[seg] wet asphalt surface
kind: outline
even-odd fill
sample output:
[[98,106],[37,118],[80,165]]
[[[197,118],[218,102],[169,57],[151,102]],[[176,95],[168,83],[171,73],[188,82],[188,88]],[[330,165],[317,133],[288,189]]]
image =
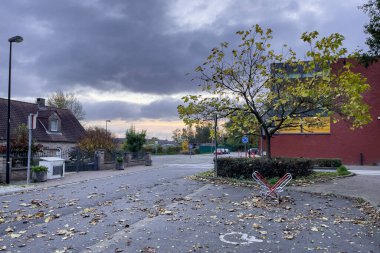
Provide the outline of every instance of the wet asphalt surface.
[[191,180],[184,177],[203,171],[212,166],[209,157],[186,159],[178,157],[161,157],[156,160],[162,167],[109,178],[51,188],[0,196],[0,251],[5,252],[188,252],[356,252],[380,252],[380,232],[379,221],[374,219],[369,209],[353,200],[327,195],[321,195],[291,191],[284,192],[282,202],[260,199],[257,188],[221,185]]

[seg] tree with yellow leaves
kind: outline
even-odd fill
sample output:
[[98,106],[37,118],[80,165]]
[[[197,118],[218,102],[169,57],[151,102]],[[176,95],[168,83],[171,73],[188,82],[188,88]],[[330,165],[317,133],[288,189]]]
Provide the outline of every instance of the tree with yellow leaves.
[[182,98],[186,105],[177,106],[180,117],[187,124],[192,124],[206,120],[212,120],[216,114],[220,117],[225,117],[230,119],[235,129],[260,129],[266,140],[267,156],[271,159],[271,137],[281,129],[295,127],[300,124],[298,118],[307,116],[311,119],[307,121],[308,127],[319,126],[325,122],[321,118],[327,116],[333,117],[335,121],[342,118],[351,122],[353,128],[359,127],[371,121],[368,105],[363,102],[362,95],[369,87],[364,77],[359,73],[354,73],[351,69],[352,65],[349,59],[337,69],[332,69],[332,65],[338,63],[339,59],[346,56],[347,50],[342,47],[344,38],[342,35],[335,33],[320,39],[317,31],[302,34],[301,39],[310,48],[306,53],[307,59],[298,59],[296,52],[284,45],[280,53],[276,53],[271,47],[272,29],[263,30],[259,25],[254,25],[250,30],[237,32],[241,42],[236,48],[230,49],[229,43],[225,42],[214,48],[203,64],[195,69],[196,75],[195,79],[202,88],[203,95],[189,95]]

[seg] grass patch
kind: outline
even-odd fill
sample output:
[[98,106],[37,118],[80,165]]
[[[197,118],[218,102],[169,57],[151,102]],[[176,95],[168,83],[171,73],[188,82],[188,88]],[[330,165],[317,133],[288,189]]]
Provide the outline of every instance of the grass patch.
[[342,176],[349,175],[350,173],[346,167],[342,165],[338,167],[336,171],[337,171],[338,175]]
[[242,178],[238,179],[236,178],[218,177],[214,177],[214,173],[213,169],[208,171],[202,172],[189,177],[187,178],[194,180],[218,184],[228,184],[236,186],[252,186],[256,184],[253,180],[247,180]]
[[[348,174],[337,171],[338,172],[314,172],[308,176],[301,177],[297,177],[297,179],[290,181],[289,185],[296,186],[306,186],[311,185],[317,183],[321,183],[329,181],[351,173],[347,170]],[[202,172],[198,174],[191,176],[190,179],[209,182],[230,184],[242,186],[249,186],[257,184],[253,179],[251,180],[234,178],[220,177],[214,177],[214,173],[213,169],[208,171]],[[269,184],[273,185],[280,179],[277,177],[273,178],[268,178],[267,180]]]
[[213,170],[209,170],[209,171],[202,172],[196,175],[196,176],[203,177],[212,177],[214,176],[214,172]]
[[313,184],[318,183],[326,182],[339,177],[342,176],[335,172],[314,172],[310,175],[305,177],[300,177],[290,182],[290,185],[297,186],[305,186]]
[[274,185],[277,183],[280,178],[278,177],[274,177],[276,178],[272,178],[268,179],[268,183],[273,186]]
[[366,199],[365,201],[364,199],[360,197],[356,199],[359,204],[363,204],[366,203]]

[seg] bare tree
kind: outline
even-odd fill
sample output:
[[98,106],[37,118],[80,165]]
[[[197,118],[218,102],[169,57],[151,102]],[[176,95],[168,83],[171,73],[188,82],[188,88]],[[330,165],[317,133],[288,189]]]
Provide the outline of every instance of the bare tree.
[[85,117],[85,113],[83,109],[83,107],[80,101],[75,97],[74,93],[69,92],[67,93],[62,92],[64,91],[59,90],[54,93],[48,98],[47,103],[50,106],[52,106],[63,109],[67,109],[71,111],[75,117],[79,120],[83,120]]

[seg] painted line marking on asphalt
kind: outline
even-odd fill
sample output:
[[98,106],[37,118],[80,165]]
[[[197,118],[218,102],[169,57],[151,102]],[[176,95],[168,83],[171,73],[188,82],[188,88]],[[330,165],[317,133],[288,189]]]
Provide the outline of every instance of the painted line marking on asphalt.
[[[244,233],[238,232],[231,232],[219,236],[219,238],[222,242],[235,245],[243,245],[250,244],[254,242],[263,242],[263,240],[259,239],[258,239],[254,236],[247,236],[249,235]],[[239,241],[235,241],[230,239],[228,241],[225,237],[233,236],[236,235],[240,235],[240,238],[236,237],[231,239],[233,239],[237,240]]]
[[[160,217],[160,215],[153,218],[151,218],[147,217],[135,223],[130,226],[129,230],[122,230],[112,235],[112,239],[106,240],[85,248],[87,249],[84,250],[80,252],[83,253],[90,253],[110,252],[106,250],[111,246],[116,244],[123,239],[127,238],[128,234],[133,230],[142,227],[146,226],[149,222],[153,221],[155,218]],[[207,184],[188,195],[183,198],[191,198],[201,192],[208,189],[211,185]],[[178,204],[179,203],[175,203],[170,205],[169,204],[168,208],[172,208]]]

